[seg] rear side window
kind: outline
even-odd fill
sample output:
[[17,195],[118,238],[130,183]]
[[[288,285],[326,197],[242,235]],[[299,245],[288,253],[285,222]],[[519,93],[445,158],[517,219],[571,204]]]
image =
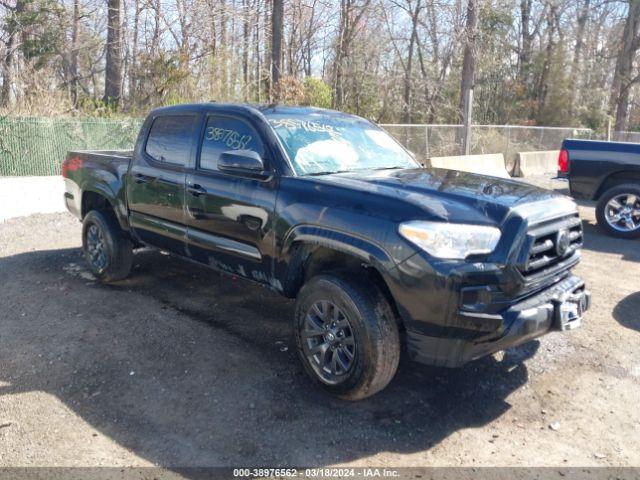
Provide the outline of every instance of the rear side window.
[[247,123],[239,119],[221,116],[210,116],[207,121],[202,147],[200,159],[200,168],[210,170],[216,170],[220,154],[227,151],[234,150],[251,150],[256,152],[263,156],[263,145],[254,129]]
[[194,115],[169,115],[157,117],[154,121],[150,130],[146,145],[146,153],[159,162],[176,165],[183,166],[187,165],[190,153],[196,116]]

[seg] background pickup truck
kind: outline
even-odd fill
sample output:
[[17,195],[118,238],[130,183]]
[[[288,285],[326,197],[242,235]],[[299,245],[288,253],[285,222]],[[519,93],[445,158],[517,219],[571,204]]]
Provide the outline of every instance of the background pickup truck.
[[583,281],[570,272],[580,259],[582,228],[575,203],[568,197],[513,181],[449,170],[421,168],[411,155],[384,131],[362,118],[326,110],[292,107],[205,104],[168,107],[151,112],[142,127],[133,152],[70,152],[63,164],[68,209],[83,221],[83,251],[93,274],[103,281],[120,281],[130,273],[134,249],[143,245],[159,248],[237,276],[264,284],[288,297],[295,298],[294,331],[300,359],[311,378],[336,395],[353,400],[368,397],[385,387],[395,374],[403,342],[411,359],[433,365],[457,366],[474,359],[528,341],[552,330],[566,330],[578,326],[591,301]]
[[571,195],[577,199],[597,201],[596,214],[598,225],[610,235],[625,238],[640,238],[640,144],[632,143],[566,139],[563,143],[558,162],[559,176],[569,179]]

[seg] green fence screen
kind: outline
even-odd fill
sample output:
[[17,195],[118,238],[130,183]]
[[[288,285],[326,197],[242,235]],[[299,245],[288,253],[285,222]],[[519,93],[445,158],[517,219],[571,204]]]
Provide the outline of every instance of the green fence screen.
[[142,122],[142,119],[116,119],[30,118],[0,117],[0,176],[59,175],[62,161],[69,150],[99,149],[132,149]]
[[[69,150],[95,149],[103,150],[132,149],[143,120],[134,118],[116,119],[86,118],[34,118],[0,117],[0,176],[59,175],[61,163]],[[476,125],[472,127],[471,136],[472,153],[504,153],[508,166],[513,163],[517,151],[558,149],[563,139],[568,137],[583,138],[592,138],[593,132],[587,129],[543,127],[499,126]],[[417,154],[420,160],[440,155],[451,155],[460,153],[461,125],[383,125],[386,129],[402,143]]]

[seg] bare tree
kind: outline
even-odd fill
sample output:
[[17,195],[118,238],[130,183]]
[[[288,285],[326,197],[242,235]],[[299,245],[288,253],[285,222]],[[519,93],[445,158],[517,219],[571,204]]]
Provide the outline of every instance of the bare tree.
[[117,108],[121,97],[122,81],[122,49],[121,26],[121,5],[120,0],[107,0],[108,23],[107,32],[106,60],[105,77],[105,84],[104,103],[112,107]]
[[465,123],[465,116],[470,109],[467,104],[470,100],[470,93],[474,86],[475,79],[476,59],[477,52],[476,43],[478,16],[476,0],[468,0],[466,15],[466,21],[464,33],[464,47],[462,71],[461,77],[459,110],[460,112],[460,123]]
[[280,79],[282,71],[282,46],[284,22],[284,9],[283,0],[273,0],[273,6],[271,16],[271,74],[272,96],[275,94],[273,90],[278,83]]
[[363,18],[368,11],[371,4],[371,0],[340,0],[340,9],[339,26],[337,35],[334,65],[333,83],[334,93],[333,102],[335,107],[339,107],[345,104],[345,91],[344,86],[345,64],[351,52],[351,46],[361,25]]
[[637,52],[640,48],[640,0],[629,0],[629,6],[624,28],[621,47],[618,53],[612,86],[612,94],[610,104],[610,111],[615,111],[615,130],[622,131],[627,129],[627,123],[629,104],[630,90],[633,85],[640,81],[640,74],[633,76],[633,66]]
[[72,105],[75,107],[78,101],[78,80],[79,76],[78,51],[79,46],[78,41],[80,18],[80,4],[79,0],[73,0],[73,11],[72,28],[70,52],[69,71],[70,78],[69,83],[70,93]]
[[13,73],[14,61],[19,44],[19,28],[16,18],[23,10],[24,6],[23,1],[19,0],[13,5],[2,2],[2,7],[6,10],[7,32],[7,40],[5,41],[4,56],[2,63],[2,88],[0,92],[0,106],[7,107],[11,101],[11,89],[14,79]]
[[531,30],[532,0],[520,0],[520,27],[521,31],[520,38],[520,45],[518,55],[518,78],[521,83],[526,86],[528,84],[531,62],[532,47],[534,35]]
[[244,101],[248,101],[249,95],[249,58],[250,48],[249,44],[250,36],[250,25],[249,6],[247,0],[242,0],[242,67],[243,97]]
[[546,16],[546,23],[547,27],[546,34],[546,45],[544,49],[542,66],[537,83],[535,97],[537,101],[533,115],[540,121],[546,108],[547,96],[550,86],[551,77],[550,74],[554,59],[558,42],[557,34],[560,29],[560,20],[561,12],[559,6],[552,0],[547,3]]
[[133,104],[136,97],[137,86],[137,77],[139,36],[139,30],[141,9],[140,0],[134,0],[134,14],[132,32],[132,44],[130,54],[131,58],[129,68],[129,95],[132,101],[130,102]]
[[578,81],[580,77],[579,73],[582,54],[584,47],[584,43],[585,29],[587,22],[590,9],[591,0],[583,0],[577,19],[576,24],[574,51],[570,74],[571,77],[574,82],[574,87],[571,91],[571,103],[572,111],[575,110],[575,100],[580,86]]
[[475,0],[91,0],[0,0],[0,114],[35,111],[91,114],[105,103],[124,112],[140,112],[157,105],[206,99],[260,101],[277,96],[277,81],[298,92],[297,97],[387,122],[460,123],[469,90],[475,86],[475,120],[502,124],[522,122],[602,128],[609,113],[617,117],[617,128],[640,129],[640,79],[638,75],[639,0],[527,0],[482,2]]

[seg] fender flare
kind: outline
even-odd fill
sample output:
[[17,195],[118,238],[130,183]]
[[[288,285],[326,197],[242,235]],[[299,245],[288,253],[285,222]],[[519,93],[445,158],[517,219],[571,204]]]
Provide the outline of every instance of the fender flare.
[[357,258],[377,268],[381,273],[390,270],[396,266],[395,262],[383,248],[375,243],[353,234],[313,225],[298,225],[290,230],[285,237],[281,253],[281,259],[289,256],[294,245],[301,244],[314,245],[331,249]]
[[[593,193],[592,198],[593,201],[598,201],[601,196],[608,190],[617,184],[628,183],[640,183],[640,170],[620,167],[620,168],[613,172],[609,172],[598,184]],[[620,181],[616,181],[611,185],[607,187],[608,182],[613,181],[613,179],[625,174],[627,175],[631,174],[630,178]]]
[[[81,190],[82,194],[82,203],[84,203],[84,197],[85,193],[92,193],[100,196],[104,198],[112,208],[118,222],[123,230],[129,230],[127,210],[126,206],[108,186],[107,184],[101,183],[94,183],[88,188],[84,188]],[[81,203],[81,208],[84,209],[84,207]]]

